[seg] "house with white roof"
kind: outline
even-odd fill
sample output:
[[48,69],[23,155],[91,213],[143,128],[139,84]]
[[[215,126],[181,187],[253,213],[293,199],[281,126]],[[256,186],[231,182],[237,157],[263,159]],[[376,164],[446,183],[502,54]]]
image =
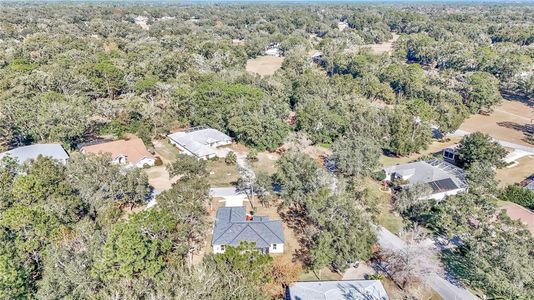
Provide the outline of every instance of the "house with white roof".
[[6,156],[11,157],[21,163],[32,160],[35,160],[38,156],[49,157],[58,161],[65,164],[69,158],[68,154],[60,144],[35,144],[31,145],[19,147],[2,153],[0,153],[0,160]]
[[447,162],[435,160],[433,161],[420,161],[392,166],[384,169],[386,176],[386,180],[390,182],[400,182],[399,187],[403,188],[418,184],[427,184],[431,189],[431,194],[425,198],[440,200],[449,195],[454,195],[466,191],[468,187],[465,178],[463,169],[457,167]]
[[217,210],[215,225],[214,227],[212,245],[214,253],[224,253],[227,246],[232,246],[237,247],[243,242],[254,242],[256,248],[264,253],[283,253],[284,249],[284,238],[282,220],[271,220],[266,216],[254,216],[247,214],[244,206],[239,207],[222,207]]
[[342,280],[340,281],[320,281],[298,282],[292,284],[286,288],[285,300],[388,300],[389,298],[380,280]]
[[282,50],[280,49],[280,45],[277,43],[272,43],[265,49],[264,53],[269,56],[280,57],[282,56]]
[[232,138],[225,134],[215,129],[204,127],[195,127],[190,129],[173,133],[168,135],[169,141],[185,154],[194,156],[200,159],[208,159],[217,156],[216,148],[222,146],[232,144]]

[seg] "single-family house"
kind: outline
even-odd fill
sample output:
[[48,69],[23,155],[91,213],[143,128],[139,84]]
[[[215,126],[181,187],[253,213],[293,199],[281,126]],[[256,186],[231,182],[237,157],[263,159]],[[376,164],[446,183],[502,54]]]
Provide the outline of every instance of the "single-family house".
[[312,53],[311,58],[312,62],[319,64],[321,64],[323,61],[323,56],[324,56],[322,51],[316,51]]
[[398,182],[401,188],[411,186],[417,184],[427,184],[431,189],[431,194],[425,198],[440,200],[449,195],[454,195],[467,190],[467,185],[463,170],[447,162],[435,160],[433,161],[420,161],[392,166],[384,169],[386,176],[386,180],[390,182]]
[[214,227],[212,245],[214,253],[224,253],[227,246],[239,246],[241,242],[254,242],[256,248],[264,253],[283,253],[284,249],[284,238],[282,220],[271,220],[266,216],[254,216],[247,214],[244,206],[238,207],[222,207],[217,210],[215,225]]
[[349,26],[348,22],[344,21],[338,21],[337,26],[339,31],[343,31],[349,27]]
[[369,300],[388,300],[389,298],[380,280],[342,280],[340,281],[320,281],[298,282],[292,284],[286,288],[285,300]]
[[136,137],[128,140],[119,140],[90,145],[82,147],[80,151],[85,154],[91,153],[96,154],[111,154],[113,162],[130,167],[136,167],[141,168],[147,165],[152,167],[155,163],[155,157],[147,150],[143,141],[139,138]]
[[2,153],[0,153],[0,159],[7,156],[11,157],[16,160],[20,163],[23,163],[27,161],[36,159],[38,156],[49,157],[54,159],[64,164],[66,163],[69,157],[68,153],[64,149],[60,144],[35,144],[31,145],[19,147]]
[[277,43],[272,43],[274,44],[270,44],[264,51],[265,55],[277,57],[281,57],[282,55],[282,50],[280,49],[280,45]]
[[225,134],[215,129],[204,127],[195,127],[190,129],[173,133],[168,135],[169,141],[185,154],[194,156],[200,159],[208,159],[217,156],[216,148],[222,146],[232,144],[232,138]]

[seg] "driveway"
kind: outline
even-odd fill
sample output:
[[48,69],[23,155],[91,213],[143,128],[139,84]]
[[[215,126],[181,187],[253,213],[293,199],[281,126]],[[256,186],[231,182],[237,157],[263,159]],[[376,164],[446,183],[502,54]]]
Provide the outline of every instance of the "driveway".
[[[478,298],[466,289],[460,286],[455,285],[442,276],[434,273],[423,278],[426,283],[444,299],[449,300],[477,300]],[[378,227],[378,242],[381,247],[388,250],[394,251],[402,249],[408,245],[403,240],[386,229],[382,227]]]

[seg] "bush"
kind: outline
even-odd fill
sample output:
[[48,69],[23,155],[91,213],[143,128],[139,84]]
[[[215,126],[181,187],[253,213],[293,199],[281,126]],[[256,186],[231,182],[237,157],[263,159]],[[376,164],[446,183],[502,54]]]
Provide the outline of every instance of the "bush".
[[374,177],[372,178],[378,181],[382,181],[386,179],[386,172],[384,170],[380,170],[380,171],[375,172],[372,177]]
[[237,157],[235,153],[231,151],[230,151],[225,158],[225,163],[228,165],[235,165],[237,162]]
[[164,164],[163,163],[162,159],[158,156],[155,157],[155,161],[154,165],[156,166],[160,166]]
[[502,192],[501,197],[502,200],[510,201],[530,209],[534,209],[534,191],[515,185],[510,185]]
[[257,159],[258,151],[254,148],[252,148],[247,155],[247,159],[250,161],[256,161],[258,158]]

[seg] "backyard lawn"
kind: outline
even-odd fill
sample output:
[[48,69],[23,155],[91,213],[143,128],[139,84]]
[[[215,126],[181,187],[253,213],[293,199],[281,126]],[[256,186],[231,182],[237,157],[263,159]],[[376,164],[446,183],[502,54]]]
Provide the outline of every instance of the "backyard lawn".
[[372,180],[367,180],[366,185],[370,191],[370,197],[376,197],[378,200],[379,198],[378,205],[379,214],[377,218],[378,224],[384,227],[393,233],[397,234],[401,230],[403,226],[403,219],[397,214],[392,211],[391,198],[391,192],[386,192],[381,190],[381,186],[377,182]]
[[209,171],[208,180],[212,187],[222,187],[231,186],[236,183],[240,176],[236,165],[227,165],[224,161],[224,159],[220,159],[218,160],[212,160],[208,161],[208,169]]

